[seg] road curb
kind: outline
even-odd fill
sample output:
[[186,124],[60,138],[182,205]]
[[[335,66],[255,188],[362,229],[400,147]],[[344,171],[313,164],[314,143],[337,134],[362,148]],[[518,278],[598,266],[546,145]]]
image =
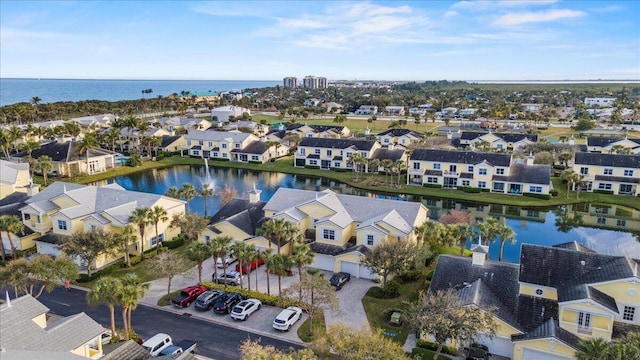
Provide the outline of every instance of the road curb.
[[171,306],[162,307],[152,303],[142,301],[138,304],[148,307],[163,311],[172,313],[178,315],[182,315],[186,314],[191,317],[214,324],[248,332],[258,335],[270,338],[275,340],[288,342],[300,346],[307,347],[309,343],[306,343],[300,340],[286,339],[280,338],[272,334],[262,331],[240,325],[233,325],[226,322],[218,321],[212,318],[202,316],[195,314],[188,313],[181,311]]

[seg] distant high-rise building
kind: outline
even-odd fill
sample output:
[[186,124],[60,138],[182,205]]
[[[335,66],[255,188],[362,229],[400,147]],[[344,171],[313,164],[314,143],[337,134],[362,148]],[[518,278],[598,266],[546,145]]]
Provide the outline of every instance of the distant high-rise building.
[[328,87],[328,83],[327,78],[323,77],[317,77],[309,75],[303,79],[303,87],[313,89],[326,88]]
[[296,77],[285,77],[283,80],[283,86],[286,88],[297,88],[298,80]]

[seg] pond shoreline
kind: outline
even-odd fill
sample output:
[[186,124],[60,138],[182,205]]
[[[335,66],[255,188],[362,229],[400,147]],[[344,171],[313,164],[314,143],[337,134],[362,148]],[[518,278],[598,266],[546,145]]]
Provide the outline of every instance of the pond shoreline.
[[[640,210],[640,199],[636,197],[629,197],[582,192],[579,199],[574,192],[570,193],[568,199],[566,195],[566,187],[562,186],[560,178],[553,178],[554,188],[559,191],[558,195],[549,200],[538,199],[527,197],[484,192],[476,194],[468,193],[458,190],[448,190],[428,188],[409,185],[404,185],[393,187],[389,186],[389,179],[386,175],[368,174],[359,174],[358,179],[354,179],[351,172],[320,171],[315,169],[297,168],[290,164],[290,158],[285,158],[272,163],[256,164],[209,160],[209,167],[214,168],[232,168],[263,172],[271,172],[291,174],[338,181],[357,189],[381,193],[398,195],[402,194],[431,197],[437,197],[479,202],[491,204],[511,205],[532,208],[540,208],[581,203],[595,203],[620,205],[622,203],[632,209]],[[204,166],[204,161],[200,158],[174,156],[158,161],[145,161],[141,167],[120,167],[103,173],[67,179],[67,181],[84,184],[105,180],[113,179],[119,176],[129,175],[151,169],[159,169],[181,165],[199,165]]]

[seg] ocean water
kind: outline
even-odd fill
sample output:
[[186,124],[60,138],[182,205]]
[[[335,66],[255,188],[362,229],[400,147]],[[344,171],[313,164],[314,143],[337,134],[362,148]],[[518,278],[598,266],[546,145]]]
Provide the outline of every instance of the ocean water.
[[[64,101],[103,100],[110,101],[131,100],[149,97],[154,98],[159,95],[166,96],[183,91],[205,92],[210,90],[217,92],[230,90],[269,87],[282,84],[280,80],[267,81],[205,80],[107,80],[75,79],[24,79],[0,78],[0,106],[23,102],[29,103],[34,96],[42,99],[41,103],[50,103]],[[142,94],[144,89],[153,89],[151,94]]]

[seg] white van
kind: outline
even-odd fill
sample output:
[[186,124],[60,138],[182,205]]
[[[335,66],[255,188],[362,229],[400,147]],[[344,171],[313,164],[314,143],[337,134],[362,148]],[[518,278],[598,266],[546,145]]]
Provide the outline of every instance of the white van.
[[159,355],[162,350],[171,345],[173,345],[171,337],[169,335],[162,333],[158,333],[144,342],[142,346],[146,350],[154,357]]

